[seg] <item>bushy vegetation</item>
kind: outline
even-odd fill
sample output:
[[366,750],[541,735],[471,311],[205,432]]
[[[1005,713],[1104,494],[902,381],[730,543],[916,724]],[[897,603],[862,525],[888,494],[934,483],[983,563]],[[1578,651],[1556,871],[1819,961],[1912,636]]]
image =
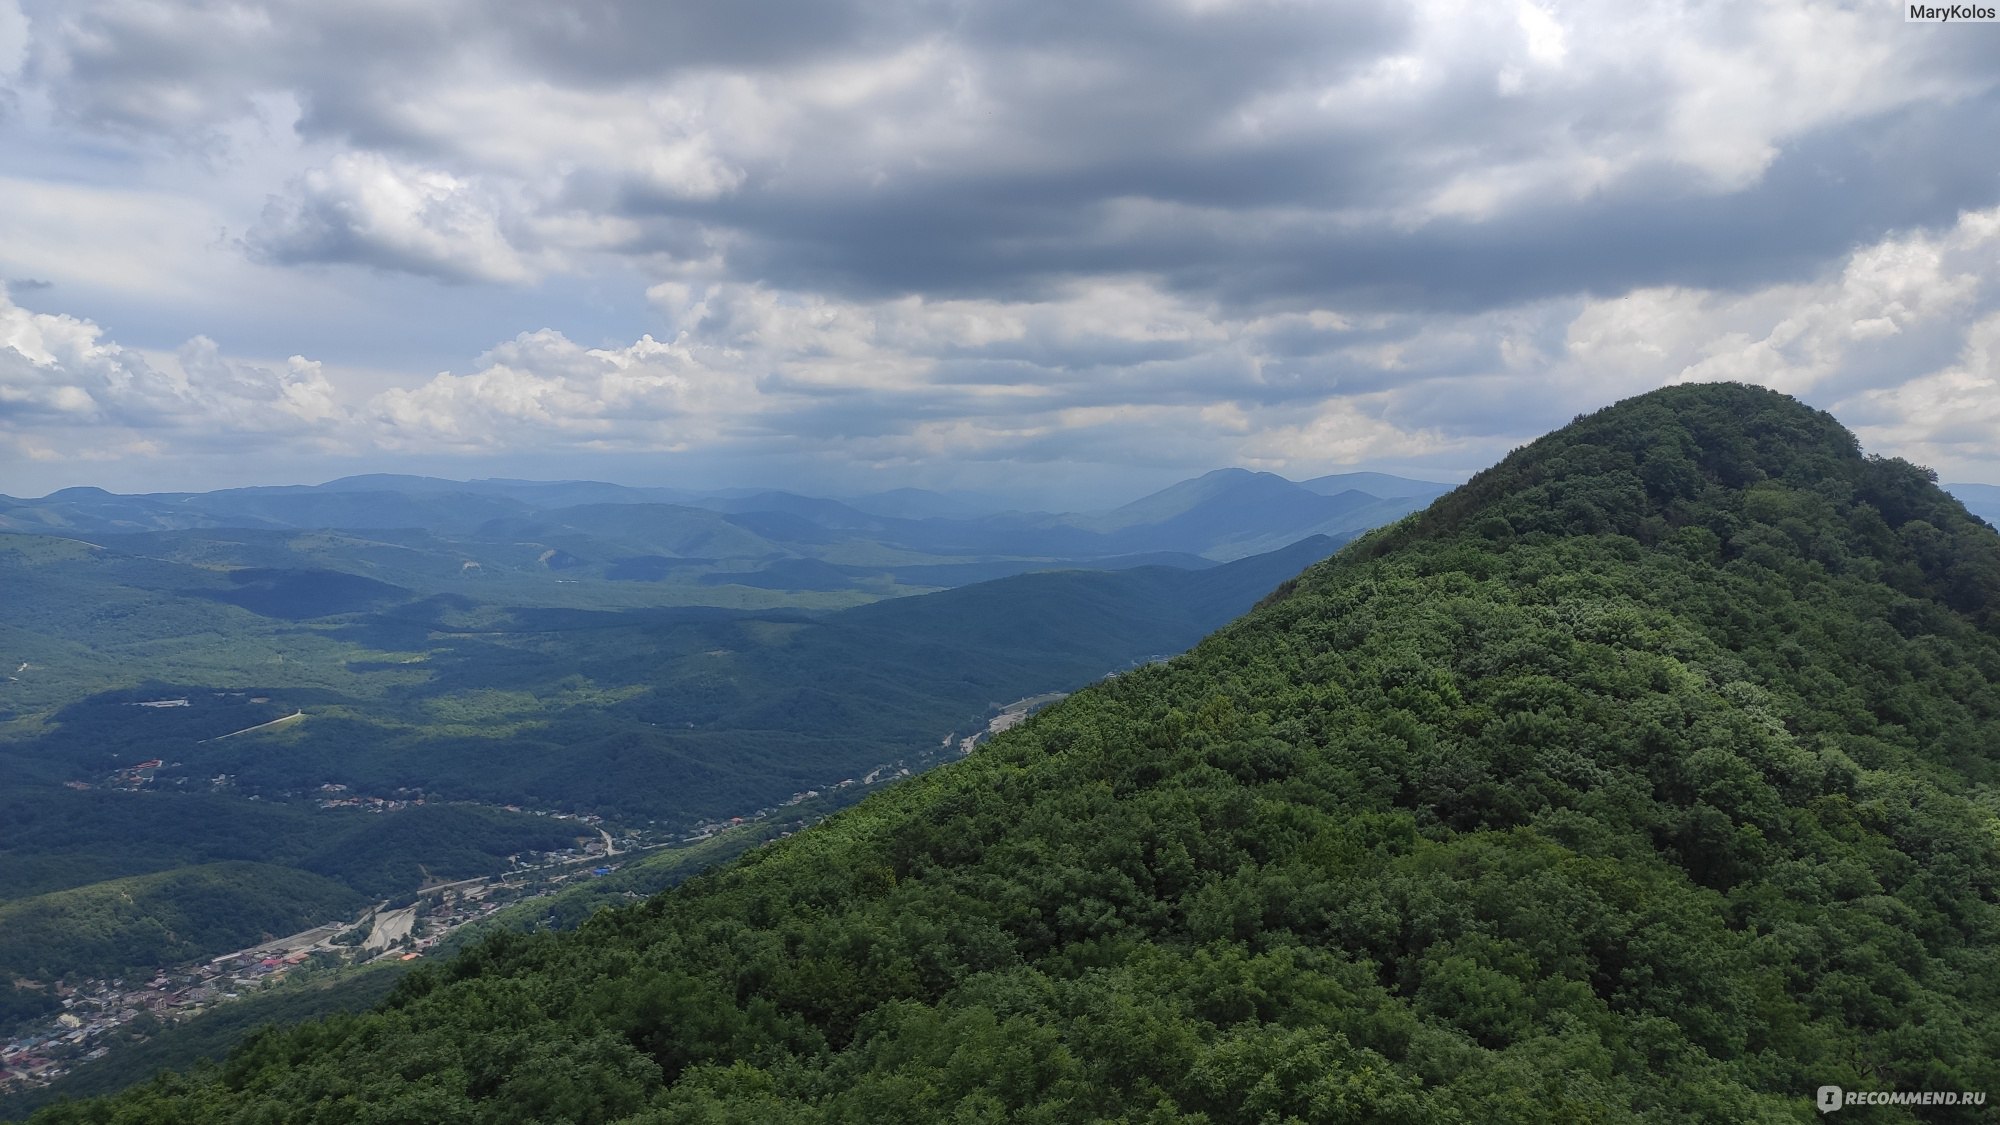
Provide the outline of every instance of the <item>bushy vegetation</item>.
[[[279,936],[352,915],[368,901],[408,894],[428,878],[463,878],[500,872],[511,854],[571,847],[584,831],[574,822],[460,806],[421,806],[378,814],[191,795],[59,790],[8,793],[0,802],[8,829],[0,865],[0,980],[73,980],[142,972],[247,946],[266,935]],[[10,989],[0,995],[0,1031],[52,1010],[46,990]]]
[[283,936],[353,912],[363,905],[363,896],[346,886],[315,874],[263,864],[230,862],[109,881],[0,904],[0,977],[48,980],[77,976],[110,977],[137,968],[149,969],[237,947],[262,935]]
[[[445,598],[272,634],[240,608],[177,595],[155,599],[191,660],[205,651],[233,666],[198,668],[202,677],[143,676],[174,643],[134,624],[155,607],[142,589],[103,583],[98,566],[122,573],[118,559],[26,568],[38,600],[72,609],[0,608],[42,633],[87,642],[91,663],[126,667],[138,684],[88,692],[0,741],[0,767],[51,788],[67,781],[101,782],[110,771],[161,756],[160,789],[205,790],[221,775],[235,794],[293,798],[333,782],[370,795],[419,790],[431,797],[684,822],[746,812],[931,745],[956,725],[966,734],[1000,702],[1083,683],[1134,661],[1182,650],[1335,545],[1318,537],[1275,553],[1199,571],[1168,568],[1034,574],[817,617],[797,611],[747,614],[703,608],[609,611],[504,608]],[[257,571],[258,580],[223,592],[286,590],[302,599],[287,615],[324,608],[294,572]],[[297,711],[306,722],[252,738],[217,738]],[[72,608],[99,596],[132,603],[105,622]],[[154,709],[129,704],[179,696],[191,705]]]
[[[993,704],[1086,681],[1135,660],[1184,648],[1334,545],[1320,537],[1276,554],[1209,568],[1036,574],[821,618],[797,610],[757,614],[693,607],[641,610],[522,609],[444,595],[384,607],[408,591],[322,568],[197,566],[40,536],[0,534],[0,639],[27,657],[19,678],[0,682],[0,703],[24,712],[0,731],[0,903],[41,897],[34,917],[71,917],[77,904],[93,904],[69,950],[63,926],[38,925],[34,977],[151,969],[171,957],[209,955],[256,941],[258,910],[222,909],[213,928],[183,925],[210,882],[172,873],[238,862],[231,884],[275,874],[262,890],[244,885],[232,903],[282,898],[306,872],[373,899],[408,894],[425,880],[496,873],[509,855],[570,846],[577,824],[449,802],[591,812],[676,826],[749,812],[938,744],[945,732],[982,726]],[[382,547],[350,536],[227,532],[177,543],[280,559],[324,541],[333,562]],[[0,996],[0,1031],[50,1010],[48,992],[10,989]],[[385,816],[312,805],[340,795],[429,801]],[[139,876],[153,877],[138,915],[122,897]],[[124,903],[113,925],[98,908]],[[139,782],[128,771],[158,758]]]
[[369,897],[382,897],[414,890],[424,877],[420,865],[439,878],[463,878],[502,870],[507,854],[567,847],[588,831],[573,822],[486,809],[444,805],[417,806],[383,814],[236,800],[211,795],[62,791],[11,795],[0,804],[10,818],[0,902],[128,876],[233,860],[297,868],[335,880]]
[[2000,731],[2000,541],[1908,464],[1866,459],[1832,420],[1767,391],[1723,386],[1675,388],[1619,405],[1529,446],[1432,510],[1325,563],[1189,654],[1083,691],[979,752],[637,907],[600,912],[573,935],[504,935],[407,979],[383,1009],[262,1035],[223,1063],[103,1101],[50,1109],[37,1122],[423,1121],[1365,1121],[1802,1120],[1815,1087],[2000,1090],[2000,844],[1994,787]]

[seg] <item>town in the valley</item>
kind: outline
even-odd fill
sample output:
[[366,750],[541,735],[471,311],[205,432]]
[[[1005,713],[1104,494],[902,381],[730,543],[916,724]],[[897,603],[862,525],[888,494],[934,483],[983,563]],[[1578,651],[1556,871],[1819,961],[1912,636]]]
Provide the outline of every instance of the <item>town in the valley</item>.
[[[121,1042],[145,1038],[155,1031],[254,993],[387,960],[413,961],[423,957],[460,930],[509,905],[547,896],[581,881],[610,875],[635,856],[674,846],[700,843],[728,830],[822,806],[821,797],[843,804],[857,793],[906,778],[942,759],[971,753],[979,743],[1022,722],[1035,711],[1066,696],[1058,691],[992,706],[996,715],[967,738],[948,732],[937,746],[818,788],[801,791],[774,806],[669,831],[661,827],[616,831],[595,815],[551,812],[536,814],[578,823],[577,847],[514,857],[513,868],[501,874],[429,885],[402,900],[377,903],[355,918],[339,920],[201,961],[163,968],[149,975],[44,984],[23,980],[18,986],[53,988],[62,1002],[61,1014],[22,1027],[0,1045],[0,1092],[46,1086],[82,1064],[105,1057]],[[344,785],[329,784],[308,795],[321,808],[347,807],[388,814],[424,800],[407,792],[384,798],[357,794]],[[150,788],[163,762],[151,760],[121,770],[100,782],[107,788]],[[825,814],[819,811],[799,822],[801,826]],[[225,786],[233,779],[220,776],[211,784]]]
[[[513,869],[499,875],[432,885],[400,902],[379,902],[355,918],[336,921],[208,959],[161,969],[150,975],[47,984],[62,1001],[61,1013],[20,1029],[0,1047],[0,1091],[45,1085],[82,1063],[104,1057],[118,1042],[144,1037],[157,1029],[258,991],[383,960],[417,960],[460,929],[508,905],[550,894],[580,880],[612,874],[627,856],[662,846],[636,834],[616,839],[595,816],[545,814],[575,821],[590,834],[580,835],[575,848],[516,857]],[[724,827],[704,824],[694,840]]]

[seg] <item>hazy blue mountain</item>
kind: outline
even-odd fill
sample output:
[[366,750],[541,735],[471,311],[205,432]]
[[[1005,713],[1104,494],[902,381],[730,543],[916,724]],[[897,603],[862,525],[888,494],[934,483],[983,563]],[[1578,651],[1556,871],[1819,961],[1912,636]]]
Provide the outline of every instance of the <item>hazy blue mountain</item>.
[[789,592],[803,605],[809,594],[844,594],[849,602],[1068,566],[1129,567],[1150,559],[1178,567],[1262,554],[1313,535],[1346,536],[1402,518],[1443,487],[1379,473],[1337,474],[1299,485],[1274,474],[1227,468],[1179,483],[1106,513],[1074,514],[993,510],[999,502],[974,494],[898,489],[846,501],[781,490],[746,488],[694,492],[587,481],[455,480],[402,474],[365,474],[314,484],[123,496],[92,488],[69,489],[38,499],[0,498],[0,529],[85,537],[152,535],[122,546],[200,565],[346,572],[434,594],[468,579],[513,580],[516,604],[590,604],[581,586],[619,580],[624,601],[651,596],[625,583],[641,581],[683,589]]
[[689,500],[687,505],[733,515],[772,513],[796,517],[820,527],[834,529],[876,529],[890,522],[883,517],[862,511],[840,501],[773,490],[745,496],[708,497]]
[[1132,660],[1177,653],[1217,625],[1241,613],[1301,569],[1332,554],[1341,544],[1327,537],[1315,537],[1282,550],[1199,570],[1150,565],[1122,571],[1068,570],[1028,574],[912,598],[891,599],[844,611],[827,622],[849,643],[859,634],[874,638],[863,646],[908,653],[914,658],[927,651],[951,651],[1017,663],[1023,678],[1009,682],[1005,690],[1038,691],[1095,676]]
[[1115,531],[1137,526],[1156,525],[1204,508],[1232,495],[1246,497],[1280,497],[1298,500],[1299,486],[1277,475],[1226,467],[1177,483],[1097,516],[1079,518],[1077,522],[1094,530]]
[[2000,526],[2000,486],[1980,484],[1953,484],[1943,486],[1974,515],[1995,526]]
[[181,503],[215,517],[250,521],[250,526],[357,529],[419,528],[447,534],[469,533],[491,520],[527,514],[534,509],[516,500],[467,492],[334,491],[255,488],[224,490],[185,498]]
[[407,474],[372,473],[353,475],[332,480],[319,485],[265,486],[270,491],[380,492],[385,491],[418,492],[453,492],[470,491],[469,483],[441,478]]
[[1076,518],[1077,525],[1105,534],[1107,541],[1126,551],[1177,550],[1223,560],[1263,553],[1310,535],[1356,532],[1391,521],[1422,505],[1414,498],[1388,498],[1354,489],[1324,495],[1274,474],[1224,468],[1172,486],[1099,516]]
[[0,501],[0,530],[73,535],[227,526],[262,527],[278,526],[269,521],[248,515],[232,520],[182,502],[181,497],[116,495],[94,487],[78,487],[58,491],[38,499]]
[[[1259,600],[1301,567],[1333,552],[1336,542],[1316,538],[1272,554],[1203,569],[1151,565],[1113,571],[1067,569],[1032,573],[959,587],[920,597],[889,599],[826,617],[825,639],[847,649],[874,651],[910,661],[912,679],[945,694],[962,674],[952,667],[965,659],[1006,670],[982,698],[999,701],[993,694],[1018,688],[1022,694],[1086,680],[1139,659],[1180,651],[1211,627]],[[828,649],[829,663],[854,662]]]
[[650,487],[635,487],[591,481],[562,481],[554,482],[496,479],[483,479],[468,482],[467,490],[505,497],[539,508],[565,507],[589,504],[648,503],[685,503],[696,494],[677,489]]
[[960,491],[940,492],[916,488],[902,488],[846,498],[846,503],[854,508],[874,515],[906,519],[971,519],[1007,510],[1011,506],[1002,499],[974,492]]
[[781,548],[719,513],[697,508],[663,504],[592,504],[557,509],[530,516],[499,519],[480,526],[482,536],[557,544],[588,558],[592,548],[571,543],[586,540],[619,548],[621,553],[710,558],[765,558],[785,555]]
[[1350,490],[1357,490],[1381,498],[1419,498],[1428,500],[1449,492],[1456,486],[1373,472],[1353,472],[1328,475],[1299,482],[1301,487],[1327,496]]
[[334,528],[355,529],[422,528],[447,533],[470,531],[486,520],[533,510],[526,505],[503,497],[421,488],[386,490],[327,489],[317,486],[270,486],[190,493],[121,496],[93,488],[68,488],[36,500],[9,501],[0,506],[0,530],[92,534],[216,528]]
[[562,507],[596,503],[679,503],[697,494],[680,490],[654,487],[637,487],[588,480],[541,481],[489,478],[461,481],[430,477],[393,474],[365,474],[336,479],[315,488],[326,491],[389,491],[443,493],[469,493],[505,497],[537,508]]

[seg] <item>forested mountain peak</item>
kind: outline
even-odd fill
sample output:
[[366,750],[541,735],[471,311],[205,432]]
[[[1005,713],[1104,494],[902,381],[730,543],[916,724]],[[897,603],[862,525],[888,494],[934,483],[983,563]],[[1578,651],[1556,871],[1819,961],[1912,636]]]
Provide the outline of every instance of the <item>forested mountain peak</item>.
[[1514,452],[1420,513],[1364,538],[1352,553],[1377,558],[1420,538],[1441,539],[1464,534],[1490,542],[1581,534],[1611,534],[1725,560],[1751,553],[1767,560],[1790,557],[1840,569],[1867,558],[1886,582],[1907,593],[1928,595],[1991,624],[2000,605],[2000,541],[1936,483],[1936,474],[1903,460],[1865,456],[1857,439],[1830,415],[1760,386],[1726,383],[1668,387],[1605,407]]
[[[1521,520],[1513,532],[1610,530],[1636,536],[1661,533],[1660,522],[1687,524],[1694,504],[1714,497],[1716,490],[1739,491],[1764,480],[1824,490],[1841,481],[1851,488],[1867,475],[1868,462],[1854,436],[1829,415],[1762,387],[1729,383],[1673,386],[1628,399],[1587,415],[1515,451],[1444,498],[1372,549],[1380,553],[1411,534],[1448,535],[1483,519]],[[1909,478],[1923,474],[1904,465]]]
[[[47,1114],[47,1122],[288,1120],[1434,1122],[1805,1120],[1816,1089],[2000,1092],[2000,636],[1993,616],[2000,541],[1910,464],[1872,459],[1829,417],[1750,387],[1678,387],[1621,403],[1528,446],[1421,515],[1354,545],[1187,653],[1079,691],[976,752],[640,906],[598,914],[575,935],[504,938],[416,975],[381,1011],[264,1036],[219,1067]],[[1983,1120],[1964,1107],[1929,1109],[1927,1120]],[[1874,1107],[1868,1120],[1913,1120],[1899,1107]]]

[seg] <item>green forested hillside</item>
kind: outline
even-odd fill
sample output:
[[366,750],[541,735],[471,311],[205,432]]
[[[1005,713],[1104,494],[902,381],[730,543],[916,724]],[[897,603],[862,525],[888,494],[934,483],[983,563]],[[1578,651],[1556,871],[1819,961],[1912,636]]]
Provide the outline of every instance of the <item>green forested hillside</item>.
[[441,878],[463,878],[502,871],[508,854],[568,847],[585,829],[569,821],[456,805],[413,806],[386,814],[234,799],[212,794],[103,791],[78,792],[60,789],[0,793],[0,812],[8,831],[0,849],[0,903],[135,875],[235,860],[297,868],[339,881],[368,897],[391,897],[414,889],[424,878],[420,867]]
[[[181,624],[185,659],[206,648],[219,660],[254,653],[262,662],[88,696],[54,712],[45,728],[0,733],[0,767],[40,781],[50,801],[77,813],[35,832],[0,831],[0,858],[21,847],[58,855],[86,851],[83,835],[103,836],[102,796],[87,798],[58,789],[155,756],[165,759],[157,785],[194,795],[226,775],[233,794],[286,800],[334,783],[379,796],[406,789],[445,799],[596,812],[679,823],[746,812],[931,746],[955,728],[969,735],[999,703],[1082,684],[1137,661],[1181,651],[1336,545],[1318,536],[1281,551],[1200,570],[1159,567],[1023,575],[819,616],[790,611],[751,615],[694,607],[624,612],[509,608],[429,602],[282,630],[252,631],[236,607],[114,591]],[[99,629],[70,608],[62,633],[91,643],[91,660],[137,676],[149,655],[168,671],[166,639],[127,647],[125,619]],[[39,568],[39,595],[72,607],[96,591]],[[250,738],[218,738],[299,711],[306,721]],[[184,697],[187,707],[146,708],[139,702]],[[0,864],[0,897],[12,879]]]
[[[584,830],[572,822],[463,806],[418,806],[384,814],[305,808],[193,795],[60,790],[9,794],[0,800],[8,836],[0,850],[0,979],[45,981],[117,976],[209,956],[348,916],[370,900],[407,894],[429,877],[451,879],[498,873],[511,853],[569,848]],[[0,1007],[0,1029],[10,1026],[8,1009]]]
[[[581,829],[573,822],[506,811],[503,806],[593,812],[674,829],[756,810],[906,758],[983,727],[996,704],[1085,683],[1134,662],[1182,650],[1335,545],[1322,537],[1225,566],[1038,573],[820,617],[796,611],[755,615],[689,607],[627,612],[508,608],[446,598],[379,607],[395,588],[339,572],[271,568],[218,572],[45,537],[0,534],[0,571],[27,600],[0,603],[0,619],[36,645],[0,703],[76,699],[0,727],[0,905],[41,895],[7,930],[34,938],[15,958],[0,932],[0,967],[34,979],[129,972],[248,945],[266,928],[240,903],[319,903],[289,876],[321,875],[370,900],[407,894],[427,879],[494,874],[512,854],[569,847]],[[221,924],[196,929],[210,881],[165,872],[242,860]],[[0,990],[0,1032],[49,1007],[47,993]],[[428,800],[387,814],[314,806],[329,795]],[[127,896],[134,876],[159,876],[135,905]],[[98,676],[126,681],[103,691]]]
[[[601,912],[574,935],[504,936],[406,979],[384,1008],[258,1037],[220,1066],[38,1116],[37,1122],[1396,1121],[1804,1121],[1815,1089],[2000,1090],[2000,540],[1910,464],[1868,458],[1832,419],[1766,390],[1725,385],[1670,388],[1617,405],[1536,442],[1416,516],[1320,564],[1188,654],[1082,691],[985,748],[637,907]],[[1930,1110],[1928,1120],[1981,1120],[1985,1111]],[[1911,1120],[1885,1108],[1845,1113],[1857,1120]]]
[[0,977],[45,980],[84,976],[108,977],[136,968],[148,969],[233,948],[260,935],[280,936],[347,916],[364,904],[362,896],[347,886],[320,875],[265,864],[227,862],[102,882],[0,904]]

